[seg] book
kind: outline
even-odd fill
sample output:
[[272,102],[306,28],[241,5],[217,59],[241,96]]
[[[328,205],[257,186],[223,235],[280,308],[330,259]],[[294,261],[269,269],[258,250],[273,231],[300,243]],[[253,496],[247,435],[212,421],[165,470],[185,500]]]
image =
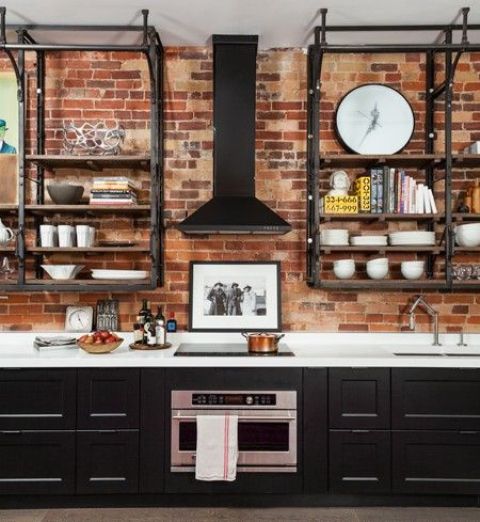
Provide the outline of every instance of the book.
[[357,178],[354,183],[354,189],[355,193],[358,198],[359,213],[370,213],[371,209],[371,179],[369,175],[362,175]]
[[436,214],[438,211],[434,198],[433,193],[431,189],[428,189],[428,192],[431,209],[432,213]]

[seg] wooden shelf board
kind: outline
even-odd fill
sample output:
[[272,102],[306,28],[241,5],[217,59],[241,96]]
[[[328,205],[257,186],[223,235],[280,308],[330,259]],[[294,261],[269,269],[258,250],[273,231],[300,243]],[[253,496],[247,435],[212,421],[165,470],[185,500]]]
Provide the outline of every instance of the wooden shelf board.
[[454,154],[452,158],[453,162],[452,167],[455,168],[475,168],[480,167],[480,155],[472,154]]
[[476,253],[480,252],[480,247],[463,247],[455,246],[454,250],[454,254],[458,252],[461,253]]
[[480,220],[480,214],[474,213],[459,213],[455,212],[453,213],[452,214],[452,220],[455,221],[476,221]]
[[320,168],[325,169],[338,167],[351,168],[368,168],[376,166],[401,167],[407,167],[425,168],[429,166],[439,166],[443,164],[445,158],[441,155],[435,154],[398,154],[382,156],[383,155],[368,155],[346,154],[329,154],[325,155],[320,155]]
[[480,287],[480,280],[453,280],[452,283],[452,288],[459,289],[463,288],[470,289],[479,289]]
[[125,169],[133,169],[147,171],[150,169],[150,156],[140,155],[98,156],[59,155],[58,155],[27,155],[26,160],[44,167],[49,170],[62,169],[80,169],[100,172],[104,169],[108,168]]
[[398,280],[322,280],[315,286],[318,288],[343,289],[415,289],[426,288],[433,289],[441,289],[446,287],[445,281],[433,280],[420,280],[412,281],[402,279]]
[[344,246],[321,246],[320,251],[328,253],[329,252],[419,252],[440,253],[444,251],[444,248],[440,246],[352,246],[346,245]]
[[89,247],[85,248],[81,247],[73,247],[69,248],[57,247],[36,247],[28,248],[26,253],[39,254],[51,254],[74,253],[83,253],[87,254],[102,253],[145,253],[150,252],[149,247],[141,246],[134,246],[130,247]]
[[150,205],[141,204],[137,205],[110,205],[106,206],[98,205],[90,205],[87,204],[83,205],[26,205],[24,209],[28,212],[40,214],[61,213],[113,213],[121,211],[127,213],[145,213],[150,212]]
[[16,250],[17,249],[13,246],[0,246],[0,252],[5,253],[14,253]]
[[50,285],[62,287],[63,286],[86,286],[91,287],[97,285],[108,285],[114,287],[125,287],[150,284],[150,279],[128,280],[96,280],[84,279],[61,280],[43,279],[28,279],[25,284],[32,285],[44,285],[42,286]]
[[10,204],[0,204],[0,212],[3,213],[17,213],[18,211],[18,205]]
[[363,213],[361,214],[320,214],[320,220],[323,221],[339,220],[346,221],[366,220],[377,221],[400,220],[409,221],[418,221],[422,220],[429,221],[431,220],[436,221],[444,220],[445,214],[407,214],[385,213],[371,214],[373,213]]

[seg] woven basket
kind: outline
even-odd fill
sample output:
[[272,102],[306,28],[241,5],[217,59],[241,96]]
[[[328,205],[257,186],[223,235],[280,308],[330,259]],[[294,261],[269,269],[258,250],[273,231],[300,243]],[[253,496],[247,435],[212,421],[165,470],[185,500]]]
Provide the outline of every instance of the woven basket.
[[120,338],[120,340],[114,343],[102,344],[88,344],[82,343],[77,341],[77,345],[82,349],[87,352],[93,354],[100,354],[107,353],[111,352],[120,347],[124,340]]

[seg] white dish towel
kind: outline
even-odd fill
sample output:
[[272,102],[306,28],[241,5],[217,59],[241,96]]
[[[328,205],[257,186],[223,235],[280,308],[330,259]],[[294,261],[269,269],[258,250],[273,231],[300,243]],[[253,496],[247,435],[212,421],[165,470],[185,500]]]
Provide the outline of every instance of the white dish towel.
[[238,455],[238,416],[234,415],[200,415],[196,416],[197,430],[196,465],[195,479],[202,481],[233,481],[236,479]]

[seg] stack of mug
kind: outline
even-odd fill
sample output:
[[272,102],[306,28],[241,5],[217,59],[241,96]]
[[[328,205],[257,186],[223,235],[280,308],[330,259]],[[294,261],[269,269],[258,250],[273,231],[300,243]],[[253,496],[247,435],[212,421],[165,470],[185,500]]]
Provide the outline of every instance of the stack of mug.
[[42,224],[40,227],[40,239],[41,247],[55,247],[66,248],[77,247],[82,248],[91,247],[94,245],[95,237],[95,228],[88,225],[60,225]]

